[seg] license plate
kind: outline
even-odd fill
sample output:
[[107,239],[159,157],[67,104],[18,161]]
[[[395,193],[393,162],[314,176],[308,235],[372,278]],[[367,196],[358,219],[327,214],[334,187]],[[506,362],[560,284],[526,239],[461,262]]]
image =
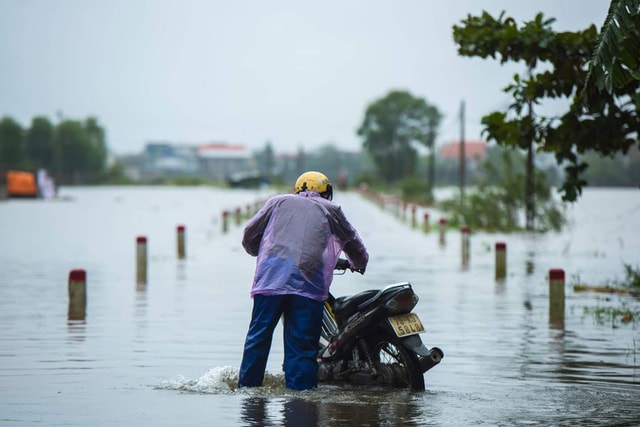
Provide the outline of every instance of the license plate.
[[406,314],[388,317],[388,319],[395,332],[398,337],[408,336],[424,332],[425,330],[419,318],[416,314],[412,313],[408,313]]

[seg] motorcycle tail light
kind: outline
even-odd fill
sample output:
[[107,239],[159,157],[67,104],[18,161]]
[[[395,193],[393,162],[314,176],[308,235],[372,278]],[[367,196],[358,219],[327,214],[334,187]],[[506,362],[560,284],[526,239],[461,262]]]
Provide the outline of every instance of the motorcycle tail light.
[[396,294],[385,303],[385,306],[388,310],[391,315],[407,313],[411,311],[415,307],[418,302],[418,296],[409,288],[401,291]]

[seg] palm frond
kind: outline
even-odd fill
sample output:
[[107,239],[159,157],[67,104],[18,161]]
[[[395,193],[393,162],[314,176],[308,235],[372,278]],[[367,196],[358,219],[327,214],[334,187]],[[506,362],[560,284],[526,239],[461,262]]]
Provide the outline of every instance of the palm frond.
[[640,66],[639,60],[640,56],[640,0],[611,0],[608,13],[596,42],[589,68],[585,85],[583,89],[588,99],[601,91],[605,90],[610,93],[626,84],[631,80],[638,77]]

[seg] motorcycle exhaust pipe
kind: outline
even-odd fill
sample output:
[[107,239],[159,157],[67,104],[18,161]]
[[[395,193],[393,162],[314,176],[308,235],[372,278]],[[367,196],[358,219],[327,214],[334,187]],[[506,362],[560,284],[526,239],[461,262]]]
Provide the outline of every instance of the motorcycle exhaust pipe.
[[429,356],[420,358],[420,366],[423,373],[424,373],[440,363],[440,362],[444,356],[442,350],[434,346],[430,351]]

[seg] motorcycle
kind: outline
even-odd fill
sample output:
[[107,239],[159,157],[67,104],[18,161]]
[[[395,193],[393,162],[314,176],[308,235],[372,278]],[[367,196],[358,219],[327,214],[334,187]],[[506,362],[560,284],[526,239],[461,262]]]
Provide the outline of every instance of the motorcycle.
[[[418,315],[412,312],[419,299],[408,281],[387,286],[380,290],[367,290],[351,296],[344,296],[336,298],[330,294],[324,306],[323,319],[318,357],[318,382],[333,383],[348,382],[353,384],[403,388],[418,391],[425,390],[424,373],[438,364],[444,356],[442,350],[436,347],[429,349],[424,345],[419,335],[425,331]],[[335,268],[343,273],[352,267],[347,259],[339,259]]]

